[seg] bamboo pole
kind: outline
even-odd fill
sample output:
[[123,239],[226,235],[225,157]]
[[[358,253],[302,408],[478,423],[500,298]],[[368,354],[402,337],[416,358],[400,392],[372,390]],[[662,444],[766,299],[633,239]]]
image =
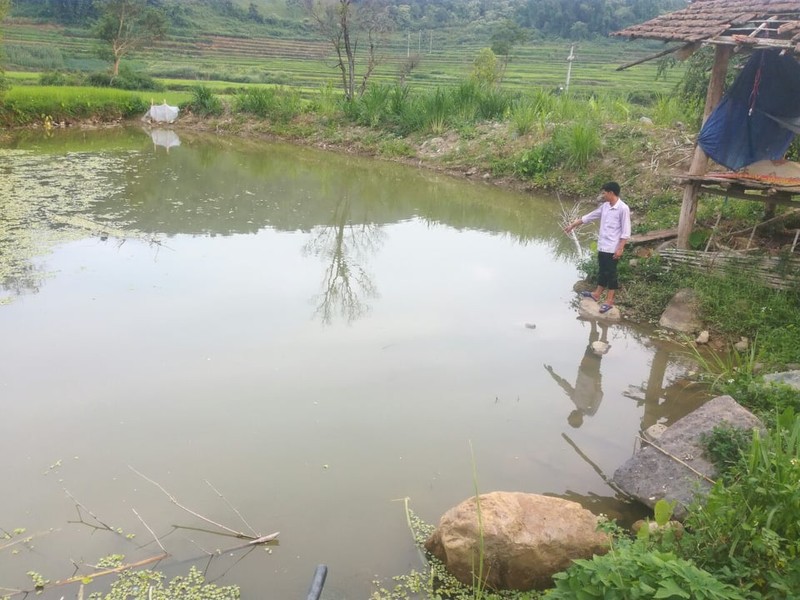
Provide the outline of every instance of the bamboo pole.
[[[732,50],[730,46],[717,45],[715,51],[715,58],[707,93],[703,120],[703,124],[711,113],[721,100],[724,88],[724,83]],[[689,247],[689,238],[695,221],[697,209],[697,201],[699,185],[693,182],[687,184],[684,188],[682,204],[680,213],[678,230],[677,247],[684,249]],[[700,146],[696,143],[693,159],[688,173],[690,177],[704,175],[708,162],[708,157]]]

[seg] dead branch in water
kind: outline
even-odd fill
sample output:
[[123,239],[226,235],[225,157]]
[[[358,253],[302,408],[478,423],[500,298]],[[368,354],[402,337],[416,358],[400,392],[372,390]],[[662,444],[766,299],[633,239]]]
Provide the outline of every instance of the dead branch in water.
[[[79,523],[98,530],[105,530],[113,533],[117,535],[122,535],[121,530],[113,527],[103,521],[89,509],[75,498],[66,488],[62,488],[66,495],[75,503],[75,507],[78,514],[78,521],[68,521],[68,523]],[[81,509],[93,519],[98,525],[85,521]]]
[[105,569],[86,575],[78,575],[49,584],[46,588],[55,587],[81,582],[88,578],[92,579],[129,570],[156,563],[170,556],[167,552],[134,562],[120,565],[119,566]]
[[[198,513],[179,503],[177,499],[171,494],[160,484],[141,473],[129,465],[129,468],[135,473],[144,479],[157,487],[168,497],[171,502],[186,512],[212,525],[221,529],[238,538],[251,540],[255,543],[265,543],[257,541],[265,538],[274,539],[279,535],[279,531],[267,536],[251,535],[235,530],[214,521]],[[220,532],[211,532],[215,534]]]
[[234,512],[251,532],[258,538],[259,535],[254,529],[234,506],[228,501],[226,497],[213,486],[208,480],[204,480],[205,483],[227,504]]
[[132,508],[133,513],[135,514],[140,521],[150,533],[153,537],[158,546],[160,547],[163,553],[167,554],[167,552],[160,540],[153,531],[135,509]]
[[[61,530],[59,529],[51,529],[47,531],[38,532],[30,535],[19,537],[19,538],[7,543],[0,546],[0,551],[4,550],[18,544],[30,542],[35,538],[50,534]],[[7,588],[0,588],[2,590]]]

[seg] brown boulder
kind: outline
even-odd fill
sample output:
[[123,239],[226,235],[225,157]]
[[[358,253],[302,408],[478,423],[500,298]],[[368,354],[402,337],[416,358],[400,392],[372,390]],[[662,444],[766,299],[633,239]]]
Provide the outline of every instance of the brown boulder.
[[[574,559],[591,557],[608,551],[609,539],[607,534],[597,531],[597,517],[577,503],[557,498],[518,492],[494,492],[480,495],[480,520],[483,532],[483,583],[492,589],[524,591],[552,587],[552,575],[568,568]],[[472,497],[445,513],[435,531],[425,544],[427,550],[444,563],[448,570],[461,582],[471,586],[476,581],[479,571],[481,529],[476,499]]]

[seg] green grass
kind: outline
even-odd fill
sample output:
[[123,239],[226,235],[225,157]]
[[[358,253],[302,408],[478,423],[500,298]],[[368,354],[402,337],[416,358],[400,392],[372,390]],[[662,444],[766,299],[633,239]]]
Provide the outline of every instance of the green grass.
[[80,87],[70,87],[22,86],[12,88],[6,93],[0,109],[0,121],[7,125],[20,125],[35,122],[43,122],[48,119],[57,122],[93,117],[108,120],[119,118],[127,118],[143,114],[147,110],[148,104],[140,95],[120,90]]

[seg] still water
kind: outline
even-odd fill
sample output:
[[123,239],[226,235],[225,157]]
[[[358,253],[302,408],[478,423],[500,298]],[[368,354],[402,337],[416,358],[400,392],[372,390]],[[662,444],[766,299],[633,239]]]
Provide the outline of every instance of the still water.
[[[481,491],[506,490],[560,495],[622,518],[635,512],[603,481],[634,452],[637,433],[656,422],[670,423],[692,409],[701,399],[681,384],[682,368],[674,351],[627,324],[600,330],[578,319],[574,304],[575,248],[559,229],[560,205],[551,198],[522,195],[403,166],[290,146],[133,129],[22,137],[0,148],[0,395],[2,403],[0,529],[38,535],[32,542],[0,550],[0,587],[30,589],[29,570],[55,581],[74,575],[73,563],[90,564],[113,552],[132,562],[160,554],[149,526],[171,556],[158,567],[173,576],[196,564],[218,583],[241,585],[243,598],[304,598],[317,563],[330,566],[323,598],[366,599],[379,581],[421,566],[406,524],[404,502],[429,523],[474,492],[473,465]],[[277,546],[228,553],[209,561],[207,553],[234,547],[238,540],[173,526],[214,529],[181,506],[238,531],[280,534]],[[601,360],[586,355],[587,343],[604,334],[612,348]],[[44,597],[77,597],[75,586],[56,589]]]

